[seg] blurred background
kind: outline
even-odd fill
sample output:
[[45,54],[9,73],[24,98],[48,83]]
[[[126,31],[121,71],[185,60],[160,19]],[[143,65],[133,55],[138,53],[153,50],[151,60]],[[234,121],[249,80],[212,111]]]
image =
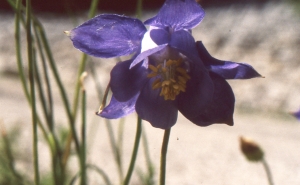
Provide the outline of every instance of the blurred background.
[[[38,0],[32,0],[32,5],[35,11],[42,12],[60,13],[63,14],[72,13],[76,12],[87,11],[91,4],[91,0],[46,0],[42,3]],[[131,13],[135,12],[136,8],[137,0],[126,0],[121,2],[117,0],[112,0],[108,1],[103,1],[99,3],[98,8],[104,11],[112,11],[120,13],[125,13],[123,12]],[[233,4],[255,4],[260,5],[264,4],[269,1],[274,2],[286,1],[284,0],[222,0],[224,1],[218,0],[197,0],[197,2],[201,4],[203,8],[212,7],[229,6]],[[160,8],[164,2],[163,0],[143,0],[143,6],[144,10],[151,10]],[[0,4],[1,9],[10,11],[10,5],[5,1],[1,1]],[[293,1],[297,0],[290,0]]]
[[[214,125],[206,128],[197,127],[181,116],[172,131],[170,143],[167,184],[181,184],[188,185],[201,184],[210,185],[245,184],[250,185],[267,184],[264,172],[260,165],[247,163],[239,151],[238,139],[240,135],[249,135],[261,143],[265,150],[273,173],[275,184],[286,185],[300,185],[300,150],[299,146],[300,136],[300,124],[289,113],[300,109],[300,2],[296,0],[199,0],[198,2],[205,9],[206,15],[204,19],[192,32],[196,40],[202,40],[211,55],[219,59],[247,63],[253,66],[264,78],[234,81],[228,81],[232,87],[236,97],[235,126]],[[30,109],[25,99],[19,77],[16,63],[14,35],[14,15],[12,10],[5,0],[0,0],[0,120],[3,130],[11,134],[15,139],[16,168],[25,174],[33,170],[31,164],[32,147],[30,142],[32,138]],[[82,53],[74,48],[69,38],[64,35],[63,31],[70,30],[88,19],[87,12],[90,6],[90,1],[82,0],[32,0],[33,9],[45,28],[54,57],[65,86],[70,88],[74,87],[79,62]],[[116,167],[107,163],[112,152],[107,145],[107,134],[103,134],[104,126],[104,120],[94,115],[100,104],[99,95],[95,89],[95,81],[89,76],[85,82],[87,93],[89,162],[107,167],[110,176],[114,179]],[[136,0],[99,0],[98,13],[115,13],[135,17]],[[94,69],[101,85],[104,89],[109,79],[109,71],[115,65],[116,61],[89,57],[86,70],[89,74]],[[158,172],[161,137],[163,133],[160,134],[145,121],[143,124],[149,138],[150,155],[156,168],[156,177]],[[128,165],[128,160],[132,149],[133,135],[135,131],[135,114],[125,120],[124,166]],[[67,127],[66,119],[57,87],[53,84],[56,118],[60,132]],[[143,0],[143,21],[155,14],[163,4],[164,0]],[[42,172],[48,175],[50,166],[49,161],[50,152],[42,139],[39,143],[41,155],[40,159]],[[27,72],[26,39],[25,35],[22,39],[24,67]],[[143,164],[146,159],[141,157],[137,164],[139,170],[146,173]],[[138,175],[134,175],[132,184],[139,184]],[[68,94],[71,100],[75,94],[71,89]],[[113,121],[113,127],[117,130],[117,121]],[[102,184],[96,178],[95,184]],[[69,162],[71,172],[73,163]],[[0,166],[0,172],[4,169]]]

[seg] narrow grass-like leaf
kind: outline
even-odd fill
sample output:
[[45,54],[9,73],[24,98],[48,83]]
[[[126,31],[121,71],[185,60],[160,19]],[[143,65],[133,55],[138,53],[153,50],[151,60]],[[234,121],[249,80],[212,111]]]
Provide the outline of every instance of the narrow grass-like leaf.
[[81,140],[82,138],[81,147],[81,153],[80,157],[81,169],[81,180],[80,184],[82,185],[86,185],[87,183],[86,164],[86,91],[84,85],[84,79],[86,75],[86,73],[83,73],[81,76],[80,80],[81,84],[82,96],[81,111],[82,109],[81,115],[82,119],[81,134]]
[[27,43],[28,59],[29,73],[30,89],[31,101],[32,109],[31,107],[32,115],[33,136],[33,150],[34,170],[35,184],[38,185],[40,184],[39,163],[38,162],[38,148],[37,144],[38,140],[37,129],[36,106],[35,97],[35,82],[34,78],[35,72],[33,54],[32,36],[31,29],[32,24],[31,13],[31,2],[30,0],[26,0],[26,31]]

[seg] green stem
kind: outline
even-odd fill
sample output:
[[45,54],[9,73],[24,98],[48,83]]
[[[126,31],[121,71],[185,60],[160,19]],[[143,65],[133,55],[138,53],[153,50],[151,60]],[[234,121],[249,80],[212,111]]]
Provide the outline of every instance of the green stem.
[[142,4],[143,0],[137,0],[136,13],[137,18],[141,18],[142,16]]
[[36,26],[34,24],[34,30],[36,42],[38,47],[39,55],[40,55],[43,66],[44,77],[46,82],[47,92],[47,96],[48,94],[47,102],[46,100],[42,86],[43,86],[42,80],[41,82],[42,77],[39,73],[39,67],[37,66],[37,62],[35,62],[35,72],[36,78],[35,78],[37,83],[43,110],[45,117],[46,122],[48,127],[50,131],[49,136],[51,133],[52,141],[53,141],[51,145],[50,145],[52,153],[52,164],[54,180],[55,184],[63,184],[64,180],[65,173],[63,168],[62,168],[60,155],[61,151],[57,138],[54,131],[53,109],[52,100],[52,94],[51,90],[49,77],[46,64],[44,53],[42,47],[41,40]]
[[23,90],[28,101],[30,101],[30,96],[27,85],[26,80],[24,73],[24,69],[22,60],[21,49],[20,50],[21,46],[20,40],[21,42],[20,33],[20,29],[21,11],[21,0],[17,0],[16,4],[16,8],[15,29],[15,38],[16,52],[18,67],[18,71],[20,78],[20,79],[22,83]]
[[[16,4],[10,0],[8,0],[9,4],[11,5],[13,9],[16,13],[15,24],[15,35],[16,53],[17,59],[18,71],[22,85],[25,96],[31,108],[31,100],[30,93],[27,86],[26,78],[24,72],[24,68],[22,60],[20,37],[20,21],[25,27],[26,30],[25,20],[21,15],[21,9],[24,9],[24,7],[21,7],[21,0],[17,0]],[[37,119],[40,129],[41,129],[44,136],[44,138],[46,138],[49,144],[49,140],[47,138],[47,133],[38,115],[38,113],[36,113]]]
[[95,16],[98,4],[99,4],[99,0],[93,0],[91,3],[91,5],[89,9],[89,12],[88,17],[91,18]]
[[263,158],[261,162],[262,162],[263,165],[266,172],[269,184],[270,185],[274,185],[272,177],[271,171],[267,162],[264,158]]
[[47,99],[48,107],[47,116],[46,118],[48,127],[51,132],[54,132],[54,122],[53,117],[54,119],[53,110],[53,101],[50,82],[47,66],[46,63],[45,55],[42,47],[41,40],[39,33],[37,29],[36,25],[34,25],[34,30],[36,41],[38,48],[38,49],[42,63],[43,70],[44,74],[45,83],[47,88]]
[[86,167],[86,92],[84,88],[82,86],[82,122],[81,135],[82,139],[81,152],[81,185],[85,185],[87,184]]
[[78,136],[77,135],[75,128],[75,120],[74,115],[72,115],[69,104],[68,97],[67,99],[67,94],[63,85],[59,74],[54,60],[53,57],[49,44],[46,37],[44,29],[41,23],[36,19],[34,19],[34,23],[35,23],[38,29],[44,47],[49,61],[50,66],[54,76],[55,80],[56,81],[60,91],[65,109],[66,109],[67,115],[69,122],[73,138],[74,138],[75,146],[76,150],[78,154],[80,153]]
[[160,185],[165,185],[166,171],[166,163],[167,151],[169,139],[170,134],[171,130],[171,128],[167,129],[166,129],[164,133],[163,142],[161,150],[161,154],[160,171]]
[[141,138],[142,128],[142,120],[139,116],[137,122],[137,127],[135,141],[133,150],[131,158],[131,161],[128,169],[127,174],[124,181],[123,185],[128,185],[130,181],[130,177],[131,178],[135,163],[136,159],[139,146],[140,138]]
[[[37,87],[38,92],[40,101],[42,106],[42,110],[44,114],[45,119],[48,120],[48,112],[47,103],[45,98],[44,91],[42,85],[41,78],[40,74],[38,70],[39,70],[39,68],[37,64],[36,57],[36,52],[37,51],[33,50],[34,51],[33,58],[34,60],[35,80]],[[46,121],[48,125],[49,129],[50,129],[48,122],[49,121]]]
[[31,24],[31,2],[30,0],[26,0],[26,23],[27,43],[28,58],[29,74],[30,88],[31,100],[32,110],[31,108],[32,114],[33,134],[33,152],[34,168],[35,184],[38,185],[40,184],[39,172],[38,155],[38,148],[37,144],[38,140],[37,131],[37,124],[36,109],[35,94],[34,77],[35,73],[33,57],[33,47],[32,43]]

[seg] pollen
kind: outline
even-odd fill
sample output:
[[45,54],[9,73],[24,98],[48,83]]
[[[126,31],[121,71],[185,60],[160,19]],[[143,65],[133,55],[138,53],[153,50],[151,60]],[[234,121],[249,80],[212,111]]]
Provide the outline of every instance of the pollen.
[[182,67],[182,60],[180,59],[178,60],[168,60],[156,66],[152,65],[149,64],[150,73],[146,76],[149,78],[155,78],[154,82],[152,84],[152,88],[153,90],[157,89],[161,89],[160,94],[160,96],[163,96],[165,100],[175,100],[176,96],[180,94],[180,92],[185,92],[186,88],[186,84],[189,79],[191,79],[192,78],[188,75],[187,70]]

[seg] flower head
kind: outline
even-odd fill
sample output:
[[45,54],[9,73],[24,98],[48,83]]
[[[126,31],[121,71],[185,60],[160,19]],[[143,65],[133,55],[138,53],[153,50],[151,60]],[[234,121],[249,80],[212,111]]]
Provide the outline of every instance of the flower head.
[[255,162],[263,160],[264,154],[264,153],[259,145],[251,139],[250,138],[240,137],[240,147],[242,152],[249,161]]
[[[118,63],[111,71],[110,85],[113,95],[110,103],[98,115],[110,119],[123,117],[134,111],[143,119],[148,121],[155,127],[166,129],[171,127],[176,123],[178,110],[188,119],[199,126],[206,126],[216,123],[224,123],[233,126],[234,94],[225,79],[246,79],[260,76],[250,65],[215,59],[209,54],[201,42],[195,42],[190,30],[201,22],[205,15],[204,10],[193,0],[167,0],[156,16],[147,20],[143,23],[137,19],[111,14],[102,14],[86,22],[69,32],[70,37],[75,47],[89,55],[106,58],[132,54],[132,59]],[[148,31],[143,24],[151,25]]]
[[291,113],[291,114],[299,120],[300,120],[300,108],[298,111]]

